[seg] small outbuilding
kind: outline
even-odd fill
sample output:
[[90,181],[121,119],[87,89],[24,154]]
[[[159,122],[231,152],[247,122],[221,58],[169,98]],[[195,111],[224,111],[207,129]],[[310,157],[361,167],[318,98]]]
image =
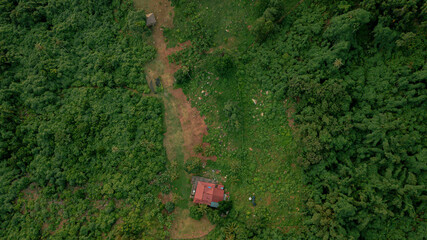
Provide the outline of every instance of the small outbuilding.
[[154,14],[152,13],[150,13],[146,15],[146,26],[149,27],[154,26],[156,24],[156,20]]

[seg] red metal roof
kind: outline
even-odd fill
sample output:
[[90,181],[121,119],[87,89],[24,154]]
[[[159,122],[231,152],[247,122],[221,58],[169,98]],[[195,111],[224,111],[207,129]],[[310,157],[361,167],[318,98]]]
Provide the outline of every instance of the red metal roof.
[[211,202],[219,202],[223,201],[224,195],[224,186],[222,185],[218,185],[211,183],[201,182],[199,181],[197,185],[196,191],[193,202],[195,203],[211,205]]

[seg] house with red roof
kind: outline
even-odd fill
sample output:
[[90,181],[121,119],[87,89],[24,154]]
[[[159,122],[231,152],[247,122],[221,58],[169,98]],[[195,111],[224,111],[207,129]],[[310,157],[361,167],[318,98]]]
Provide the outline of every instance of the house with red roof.
[[193,187],[192,192],[193,202],[199,204],[204,204],[216,208],[219,206],[219,202],[223,201],[225,199],[224,190],[224,185],[218,184],[213,180],[200,177],[192,177],[192,183]]

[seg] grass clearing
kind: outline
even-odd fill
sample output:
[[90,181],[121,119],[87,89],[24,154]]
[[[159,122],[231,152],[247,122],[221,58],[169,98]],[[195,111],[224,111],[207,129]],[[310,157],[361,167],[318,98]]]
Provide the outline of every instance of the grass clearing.
[[165,29],[165,35],[169,47],[174,47],[177,43],[192,39],[194,32],[192,32],[191,23],[188,22],[188,16],[193,12],[197,12],[202,20],[205,29],[207,29],[211,32],[213,39],[214,47],[219,46],[228,45],[229,47],[238,45],[237,39],[240,41],[251,42],[253,39],[249,33],[250,23],[255,20],[254,2],[247,3],[246,1],[231,1],[213,0],[209,1],[197,1],[186,4],[185,8],[175,7],[174,29]]
[[[209,134],[204,140],[210,144],[218,157],[217,162],[209,162],[207,169],[210,174],[212,170],[221,170],[220,176],[214,176],[218,179],[222,179],[234,202],[234,206],[237,211],[244,213],[244,218],[248,219],[259,211],[264,211],[268,217],[271,225],[285,229],[292,225],[291,230],[297,230],[293,227],[301,224],[301,195],[305,192],[301,178],[301,171],[295,167],[295,159],[292,154],[295,147],[290,128],[287,124],[287,115],[282,103],[276,101],[266,91],[262,91],[260,86],[251,82],[249,76],[242,78],[235,76],[220,78],[213,74],[200,73],[200,75],[183,88],[190,97],[193,105],[197,107],[206,118],[206,122],[209,126]],[[242,124],[238,131],[231,131],[224,125],[227,121],[223,108],[228,101],[239,101],[240,120]],[[248,199],[255,192],[257,206],[253,207]],[[202,91],[209,93],[207,97]]]
[[178,207],[186,209],[188,206],[188,198],[190,191],[191,187],[188,174],[184,170],[184,155],[182,143],[183,143],[183,139],[181,126],[179,120],[177,109],[176,102],[171,99],[172,97],[169,93],[165,93],[164,95],[165,113],[165,123],[167,127],[167,131],[168,133],[165,138],[164,143],[167,150],[168,148],[169,167],[176,179],[175,178],[172,184],[172,188],[173,192],[177,195],[177,200],[175,203]]
[[204,236],[214,229],[216,225],[212,225],[209,221],[205,216],[199,220],[192,219],[189,215],[189,209],[176,208],[174,218],[176,219],[171,229],[171,239],[187,239],[200,238]]

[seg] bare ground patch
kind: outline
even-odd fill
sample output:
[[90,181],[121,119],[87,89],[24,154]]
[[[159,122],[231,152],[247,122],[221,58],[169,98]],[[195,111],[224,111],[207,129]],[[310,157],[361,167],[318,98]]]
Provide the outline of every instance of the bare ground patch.
[[211,231],[215,228],[215,225],[212,225],[206,217],[206,216],[199,220],[195,220],[190,217],[188,209],[181,209],[177,208],[176,211],[176,216],[177,220],[173,224],[170,231],[172,239],[189,239],[200,238],[207,235]]
[[168,194],[159,193],[158,197],[162,202],[164,204],[168,202],[169,202],[173,201],[174,197],[172,192],[171,192]]
[[195,154],[193,150],[195,146],[196,146],[202,143],[204,135],[207,135],[207,126],[204,121],[204,117],[200,116],[200,112],[196,108],[191,106],[191,104],[181,89],[175,89],[170,91],[172,95],[176,100],[179,104],[177,105],[178,109],[179,119],[180,120],[182,129],[184,142],[183,145],[185,149],[184,153],[185,155],[185,159]]

